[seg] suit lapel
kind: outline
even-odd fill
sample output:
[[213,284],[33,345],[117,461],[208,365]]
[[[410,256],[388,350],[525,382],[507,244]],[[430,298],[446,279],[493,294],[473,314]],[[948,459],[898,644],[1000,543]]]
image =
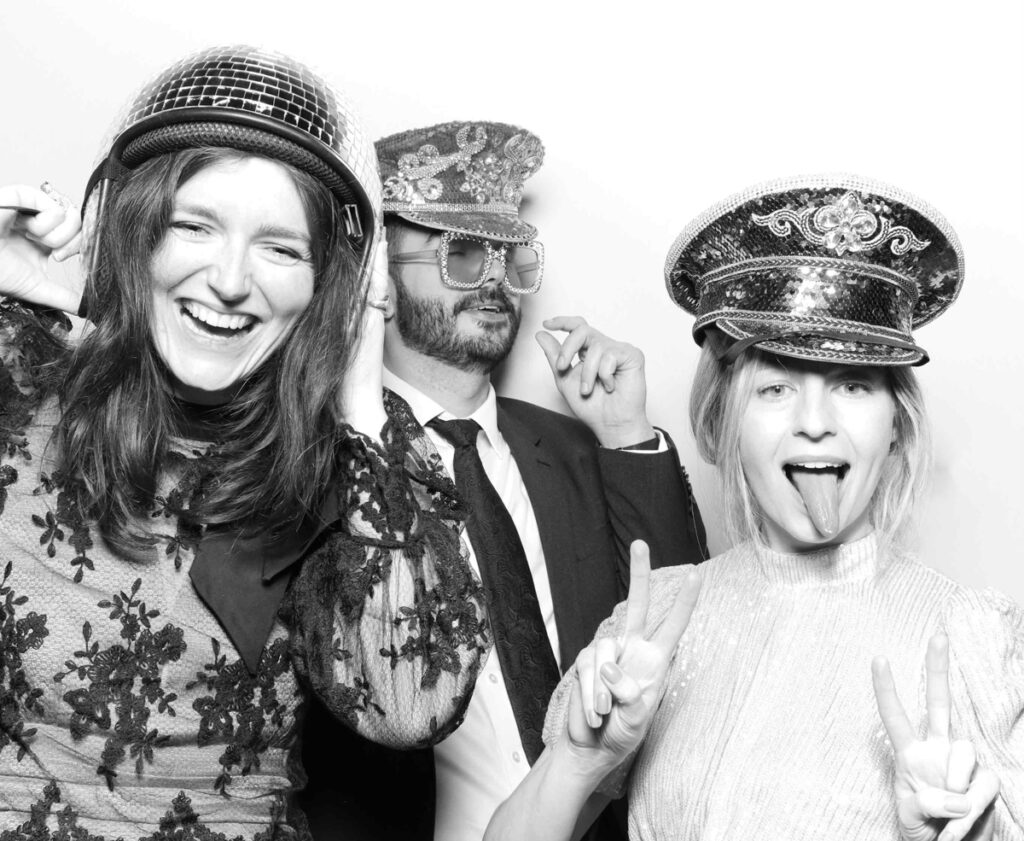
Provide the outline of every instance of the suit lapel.
[[509,446],[527,491],[536,520],[543,550],[553,601],[556,625],[559,633],[560,665],[563,672],[572,665],[575,655],[572,641],[575,629],[579,627],[577,565],[572,535],[568,493],[559,456],[547,448],[542,431],[529,428],[508,412],[499,401],[497,415],[499,429]]

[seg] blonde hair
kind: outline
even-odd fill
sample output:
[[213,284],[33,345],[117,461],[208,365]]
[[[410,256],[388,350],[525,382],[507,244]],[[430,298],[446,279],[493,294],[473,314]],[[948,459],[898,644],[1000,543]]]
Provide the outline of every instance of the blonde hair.
[[[692,385],[689,415],[699,454],[720,471],[727,533],[734,543],[750,540],[765,542],[761,511],[747,481],[740,459],[739,445],[741,421],[751,395],[753,376],[769,356],[756,348],[748,348],[730,365],[719,359],[708,342],[704,345]],[[908,366],[882,368],[896,406],[893,447],[870,503],[870,518],[882,544],[897,546],[906,540],[916,500],[924,490],[931,459],[930,433],[922,394],[915,375]]]

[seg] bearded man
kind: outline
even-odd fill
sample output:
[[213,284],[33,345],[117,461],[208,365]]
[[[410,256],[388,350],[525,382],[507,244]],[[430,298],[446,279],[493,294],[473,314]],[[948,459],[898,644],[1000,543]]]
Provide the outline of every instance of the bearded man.
[[[537,291],[543,279],[544,253],[535,228],[518,216],[524,181],[538,171],[544,156],[540,140],[527,131],[502,123],[454,122],[389,136],[376,143],[384,189],[390,281],[386,318],[384,383],[424,429],[466,504],[463,543],[486,594],[494,648],[479,675],[461,727],[432,750],[408,753],[391,752],[332,729],[313,711],[304,759],[312,782],[304,805],[317,841],[333,838],[479,841],[494,810],[514,790],[540,752],[544,711],[556,682],[590,640],[598,624],[627,593],[630,542],[641,538],[649,544],[652,566],[698,562],[707,556],[704,527],[673,446],[647,419],[643,354],[635,347],[606,337],[577,316],[544,321],[546,329],[567,334],[561,342],[547,331],[537,337],[574,419],[526,402],[496,396],[489,375],[510,353],[520,324],[523,299]],[[588,839],[626,839],[623,810],[606,812]]]

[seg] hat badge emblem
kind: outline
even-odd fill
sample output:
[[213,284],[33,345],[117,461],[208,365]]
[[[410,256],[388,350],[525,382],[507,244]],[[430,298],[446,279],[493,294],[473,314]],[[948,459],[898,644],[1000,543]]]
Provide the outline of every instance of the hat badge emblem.
[[870,251],[888,242],[892,253],[897,256],[926,248],[931,242],[919,238],[906,226],[894,226],[891,220],[872,211],[855,192],[849,191],[833,203],[818,207],[810,206],[798,211],[788,208],[782,208],[765,215],[752,214],[752,220],[756,225],[768,228],[771,233],[781,238],[790,236],[795,226],[809,243],[834,251],[839,257],[848,251],[852,253]]
[[485,149],[487,133],[482,127],[476,127],[473,141],[469,139],[471,126],[461,127],[456,136],[457,151],[442,156],[434,144],[424,144],[416,152],[402,155],[397,162],[398,174],[387,179],[383,186],[383,197],[403,201],[416,201],[416,193],[428,201],[435,201],[443,195],[444,186],[436,176],[454,166],[459,171],[464,171],[474,155]]

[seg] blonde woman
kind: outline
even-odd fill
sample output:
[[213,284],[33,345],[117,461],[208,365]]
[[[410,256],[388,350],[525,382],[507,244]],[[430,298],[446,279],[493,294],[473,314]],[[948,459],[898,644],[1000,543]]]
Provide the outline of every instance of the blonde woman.
[[974,592],[927,568],[905,551],[901,538],[927,465],[926,417],[911,367],[928,359],[910,331],[943,313],[959,292],[963,270],[961,249],[948,223],[928,205],[897,189],[853,176],[793,178],[752,188],[717,205],[685,229],[669,253],[666,272],[671,298],[696,317],[695,336],[704,347],[691,395],[691,422],[703,456],[719,467],[737,546],[693,572],[672,569],[647,574],[644,550],[636,548],[629,601],[616,610],[555,692],[546,727],[547,750],[529,777],[493,818],[487,838],[577,838],[605,799],[629,791],[630,838],[717,841],[740,838],[941,840],[1024,837],[1024,611],[1000,594]]

